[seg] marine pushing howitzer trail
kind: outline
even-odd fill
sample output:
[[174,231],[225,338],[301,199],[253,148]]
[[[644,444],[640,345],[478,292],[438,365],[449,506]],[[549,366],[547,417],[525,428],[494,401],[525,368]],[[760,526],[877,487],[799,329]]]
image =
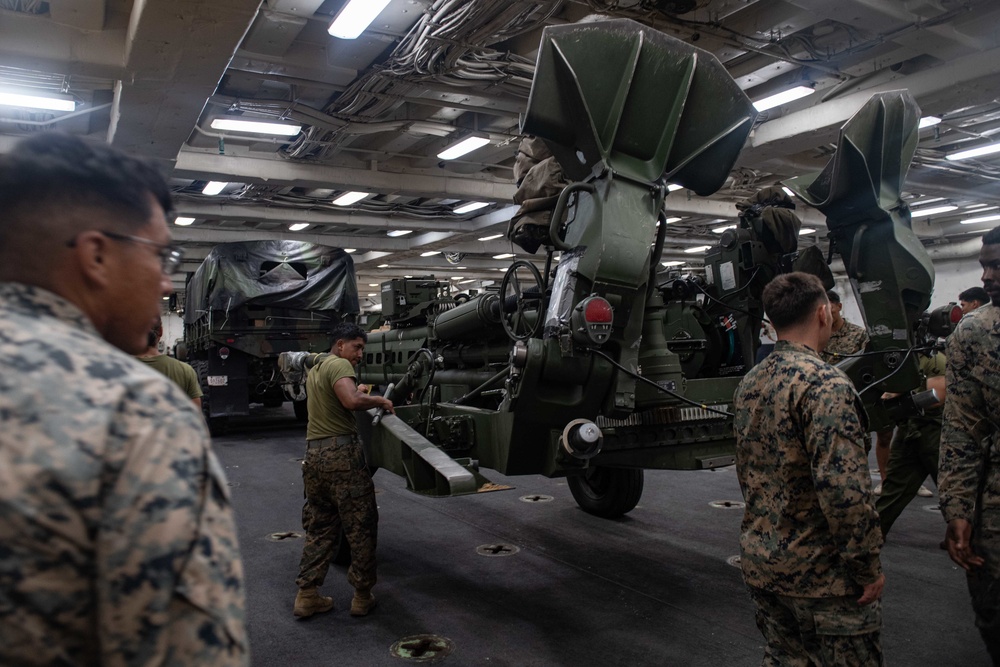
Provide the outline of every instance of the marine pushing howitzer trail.
[[[544,252],[541,271],[533,262],[516,261],[506,273],[499,289],[460,303],[434,278],[392,281],[383,285],[383,310],[392,328],[371,334],[358,377],[371,385],[395,384],[396,416],[386,416],[366,436],[372,464],[405,476],[412,491],[433,495],[459,495],[484,489],[484,467],[509,475],[566,476],[575,500],[588,512],[611,518],[632,510],[642,494],[643,469],[706,469],[733,463],[734,443],[729,405],[738,382],[753,363],[762,317],[760,293],[774,275],[817,259],[805,253],[796,261],[798,224],[790,199],[775,189],[745,203],[739,227],[727,231],[707,254],[704,274],[667,277],[657,271],[668,229],[661,213],[669,182],[709,196],[723,185],[756,118],[752,105],[712,55],[632,21],[608,22],[546,28],[521,132],[541,139],[567,180],[541,228],[527,230]],[[872,385],[866,397],[916,386],[916,364],[910,353],[915,323],[929,301],[933,278],[928,258],[910,230],[899,192],[912,151],[919,112],[908,94],[882,94],[844,127],[850,153],[809,184],[794,184],[804,200],[828,213],[832,238],[866,310],[879,314],[868,319],[876,355],[851,361],[848,368],[859,387]],[[283,366],[300,372],[309,359],[302,355],[282,361]],[[878,250],[867,249],[868,239],[878,239]],[[869,177],[858,183],[859,169]]]

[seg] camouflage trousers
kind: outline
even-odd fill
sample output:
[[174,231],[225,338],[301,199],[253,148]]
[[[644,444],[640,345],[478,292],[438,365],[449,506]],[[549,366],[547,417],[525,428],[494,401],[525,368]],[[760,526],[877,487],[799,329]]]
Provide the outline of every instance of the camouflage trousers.
[[991,495],[988,488],[983,500],[984,509],[980,525],[975,528],[972,544],[973,551],[986,560],[983,565],[968,573],[967,581],[972,601],[976,625],[985,643],[994,665],[1000,666],[1000,488],[996,493]]
[[760,589],[748,587],[756,608],[756,623],[767,642],[762,667],[882,667],[884,663],[880,641],[881,619],[881,601],[860,607],[854,597],[818,598],[798,598],[774,594]]
[[351,443],[308,448],[303,465],[303,478],[306,500],[302,514],[302,522],[306,535],[296,584],[300,589],[321,586],[334,556],[342,529],[350,548],[352,561],[348,571],[348,582],[357,589],[370,589],[376,582],[376,553],[378,516],[372,480],[367,468],[360,442],[355,438]]

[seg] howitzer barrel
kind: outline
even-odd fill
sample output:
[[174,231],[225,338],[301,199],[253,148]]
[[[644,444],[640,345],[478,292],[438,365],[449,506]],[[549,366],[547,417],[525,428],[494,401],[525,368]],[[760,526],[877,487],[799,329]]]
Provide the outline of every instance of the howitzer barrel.
[[439,340],[455,340],[488,330],[494,330],[500,322],[500,298],[494,294],[485,294],[443,313],[436,318],[432,326],[433,337]]

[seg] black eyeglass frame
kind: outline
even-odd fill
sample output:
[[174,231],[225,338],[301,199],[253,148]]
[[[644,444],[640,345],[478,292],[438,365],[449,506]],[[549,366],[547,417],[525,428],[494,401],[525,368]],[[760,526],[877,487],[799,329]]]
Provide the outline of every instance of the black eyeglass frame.
[[[146,238],[105,230],[95,230],[107,237],[118,241],[139,243],[157,248],[161,263],[161,269],[164,275],[171,275],[177,271],[184,256],[183,249],[173,244],[162,244]],[[67,242],[67,247],[74,247],[76,243],[76,237]]]

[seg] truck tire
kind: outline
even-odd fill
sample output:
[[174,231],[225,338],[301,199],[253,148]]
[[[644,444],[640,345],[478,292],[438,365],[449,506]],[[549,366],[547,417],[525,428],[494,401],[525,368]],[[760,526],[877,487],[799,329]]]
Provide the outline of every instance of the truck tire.
[[604,518],[619,518],[633,509],[640,499],[643,489],[643,469],[613,468],[601,466],[592,466],[583,474],[568,477],[567,482],[571,492],[578,505],[586,512]]

